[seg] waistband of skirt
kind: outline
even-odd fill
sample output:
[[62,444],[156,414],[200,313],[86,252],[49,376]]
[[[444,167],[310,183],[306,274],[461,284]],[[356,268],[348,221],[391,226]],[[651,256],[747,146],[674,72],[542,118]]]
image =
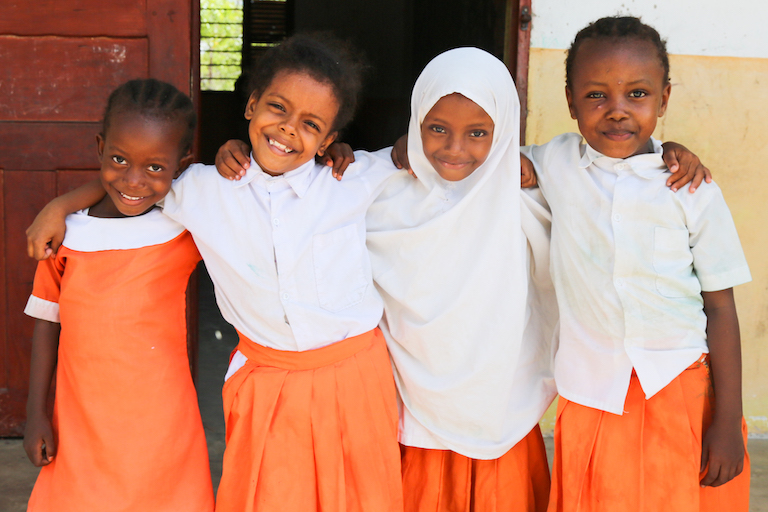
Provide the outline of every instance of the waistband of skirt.
[[371,346],[376,342],[384,342],[383,335],[378,327],[371,331],[333,343],[327,346],[316,349],[304,351],[284,351],[265,347],[254,342],[238,331],[239,341],[237,348],[249,361],[260,366],[267,366],[290,370],[306,370],[320,368],[342,361]]

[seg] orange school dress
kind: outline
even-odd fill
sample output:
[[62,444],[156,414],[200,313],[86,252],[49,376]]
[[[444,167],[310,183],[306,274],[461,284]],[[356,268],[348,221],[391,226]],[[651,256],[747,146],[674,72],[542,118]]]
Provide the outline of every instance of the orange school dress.
[[187,357],[185,293],[189,277],[200,258],[191,236],[182,227],[155,210],[139,217],[108,219],[90,217],[81,212],[67,218],[67,237],[55,258],[40,262],[26,313],[41,318],[58,309],[62,326],[59,345],[53,426],[58,448],[54,461],[41,469],[29,501],[28,511],[80,512],[84,511],[211,512],[214,505],[206,443]]

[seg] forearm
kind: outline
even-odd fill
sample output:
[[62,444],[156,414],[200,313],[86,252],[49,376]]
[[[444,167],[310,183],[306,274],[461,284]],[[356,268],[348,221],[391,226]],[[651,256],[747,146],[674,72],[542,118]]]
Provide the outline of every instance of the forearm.
[[704,292],[704,307],[707,318],[707,334],[715,398],[715,409],[713,421],[718,422],[725,422],[731,425],[740,425],[743,412],[742,407],[741,377],[742,373],[740,335],[732,289],[715,292]]
[[30,369],[30,379],[27,409],[27,416],[45,415],[48,395],[57,361],[58,355],[58,344],[60,329],[60,324],[36,319],[32,340],[32,353]]
[[79,187],[52,200],[44,209],[50,209],[55,210],[61,214],[66,215],[92,206],[100,201],[106,194],[101,182],[98,178]]

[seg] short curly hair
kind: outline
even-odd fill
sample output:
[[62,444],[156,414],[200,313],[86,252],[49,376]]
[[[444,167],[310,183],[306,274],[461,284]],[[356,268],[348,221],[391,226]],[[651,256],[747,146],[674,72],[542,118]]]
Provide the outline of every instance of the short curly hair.
[[363,84],[363,74],[368,69],[360,53],[352,49],[350,44],[325,33],[303,34],[293,36],[267,51],[258,61],[250,73],[250,93],[260,95],[280,72],[293,71],[306,73],[319,82],[331,85],[339,105],[339,109],[330,131],[338,131],[351,121],[357,108]]
[[565,63],[566,67],[566,86],[570,88],[572,84],[572,77],[575,58],[579,48],[586,39],[602,39],[606,40],[613,39],[631,39],[650,42],[655,48],[660,62],[664,70],[664,83],[668,83],[670,66],[666,43],[654,28],[643,23],[639,18],[626,16],[603,17],[578,32],[567,54]]

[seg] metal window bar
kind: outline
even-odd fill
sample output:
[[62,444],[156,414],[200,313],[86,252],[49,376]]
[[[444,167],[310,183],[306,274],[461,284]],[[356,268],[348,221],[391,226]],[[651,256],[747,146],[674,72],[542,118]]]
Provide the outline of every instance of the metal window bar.
[[238,1],[230,1],[230,6],[212,7],[201,6],[200,13],[201,26],[200,49],[200,77],[202,90],[234,90],[235,83],[242,71],[242,53],[243,9]]

